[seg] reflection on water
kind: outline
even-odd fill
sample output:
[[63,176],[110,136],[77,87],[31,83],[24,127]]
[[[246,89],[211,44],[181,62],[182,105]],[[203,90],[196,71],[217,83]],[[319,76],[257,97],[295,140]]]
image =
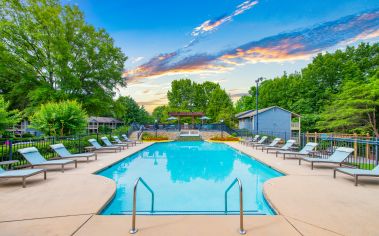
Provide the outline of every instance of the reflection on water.
[[[155,193],[155,204],[157,211],[222,211],[224,206],[223,194],[228,185],[238,176],[244,184],[245,210],[250,211],[257,211],[267,214],[272,213],[264,200],[262,192],[262,184],[269,179],[281,174],[235,150],[223,144],[219,144],[203,142],[175,142],[155,144],[139,152],[117,164],[99,173],[114,180],[117,185],[117,191],[114,199],[103,212],[103,214],[113,214],[131,211],[132,193],[133,183],[139,177],[143,177]],[[137,210],[148,210],[150,203],[150,196],[143,187],[139,187],[137,198]],[[238,210],[238,192],[235,188],[229,195],[229,209]]]

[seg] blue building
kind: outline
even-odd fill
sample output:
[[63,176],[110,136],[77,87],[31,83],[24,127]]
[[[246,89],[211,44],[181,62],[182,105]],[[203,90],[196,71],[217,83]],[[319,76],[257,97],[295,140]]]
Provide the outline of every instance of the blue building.
[[[288,139],[292,138],[296,139],[300,136],[301,124],[301,116],[297,114],[277,106],[270,107],[258,110],[258,131],[256,125],[257,114],[256,110],[250,110],[239,113],[236,116],[239,122],[239,129],[245,129],[249,131],[254,134],[265,134],[280,137],[284,139]],[[295,119],[297,119],[297,122],[291,122]]]

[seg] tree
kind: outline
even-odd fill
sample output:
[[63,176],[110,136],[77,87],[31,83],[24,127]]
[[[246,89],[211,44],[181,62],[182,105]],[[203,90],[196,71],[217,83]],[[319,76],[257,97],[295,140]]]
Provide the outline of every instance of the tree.
[[59,102],[49,102],[40,106],[36,113],[32,116],[31,121],[31,126],[47,135],[51,135],[55,136],[59,134],[61,136],[67,135],[71,135],[79,133],[85,129],[87,125],[87,116],[86,112],[82,108],[81,104],[75,101],[63,101]]
[[[330,106],[330,101],[336,99],[336,96],[341,93],[345,84],[350,81],[356,82],[357,85],[367,83],[368,79],[374,76],[378,69],[379,61],[379,42],[372,45],[363,43],[356,47],[347,47],[344,51],[338,50],[333,53],[318,54],[308,66],[300,71],[302,73],[293,73],[288,75],[285,73],[281,76],[270,80],[266,80],[259,86],[259,108],[262,108],[276,105],[302,115],[302,131],[316,131],[321,127],[320,124],[326,116],[319,114],[324,113],[326,107]],[[255,109],[255,86],[252,86],[248,95],[241,97],[236,103],[236,110],[239,112],[251,109]],[[346,129],[339,125],[339,130],[349,132],[353,127],[349,126],[345,126]]]
[[322,130],[344,131],[348,130],[360,133],[365,133],[367,132],[374,133],[376,137],[379,137],[378,127],[379,115],[379,79],[376,75],[367,82],[361,81],[348,81],[343,85],[341,93],[337,94],[332,102],[321,115],[322,121],[318,122],[318,126]]
[[160,123],[165,123],[169,117],[168,114],[168,107],[166,106],[159,106],[155,108],[152,113],[152,117]]
[[233,103],[229,95],[223,89],[219,88],[217,88],[211,93],[209,102],[206,114],[211,117],[214,122],[218,122],[223,119],[225,123],[230,126],[233,126],[235,120],[234,116],[235,112],[234,110]]
[[196,93],[195,88],[196,84],[189,79],[179,79],[181,80],[176,80],[172,81],[171,85],[171,89],[167,93],[167,97],[169,101],[169,107],[174,108],[181,109],[187,111],[192,111],[195,105],[195,95]]
[[[126,58],[119,48],[115,47],[113,39],[102,29],[96,29],[85,22],[83,14],[77,6],[61,5],[58,0],[0,0],[0,68],[7,68],[0,73],[0,80],[7,96],[11,101],[11,105],[23,109],[27,107],[32,108],[49,101],[58,101],[68,99],[74,99],[82,103],[84,108],[92,115],[99,115],[107,112],[111,106],[112,98],[115,94],[114,88],[118,86],[124,86],[124,82],[121,76]],[[19,101],[22,96],[24,102]]]
[[13,110],[9,111],[9,102],[5,101],[5,99],[0,94],[0,134],[2,134],[5,130],[7,128],[18,123],[21,119],[21,115],[18,110]]
[[148,113],[144,108],[143,106],[139,106],[134,100],[134,99],[128,96],[120,96],[115,102],[114,107],[114,111],[117,118],[124,121],[128,125],[134,122],[143,124],[148,123],[151,121],[150,115]]

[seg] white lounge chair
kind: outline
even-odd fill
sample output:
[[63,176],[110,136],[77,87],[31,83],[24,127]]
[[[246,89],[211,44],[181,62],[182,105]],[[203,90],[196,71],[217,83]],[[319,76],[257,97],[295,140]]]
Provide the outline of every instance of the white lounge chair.
[[125,147],[128,148],[129,146],[129,144],[128,143],[114,144],[110,142],[108,138],[104,136],[105,137],[101,137],[101,139],[106,146],[107,147],[122,147],[120,148],[125,149]]
[[11,170],[5,170],[0,167],[0,178],[4,179],[15,178],[21,178],[22,180],[22,185],[24,189],[26,186],[26,178],[33,176],[40,173],[44,173],[44,178],[46,181],[46,172],[48,172],[44,169],[29,169]]
[[263,136],[258,142],[251,142],[246,144],[249,146],[255,147],[253,146],[258,145],[264,144],[264,143],[267,139],[268,137],[267,136]]
[[238,141],[242,144],[246,144],[245,145],[248,143],[253,142],[257,142],[260,136],[261,135],[255,135],[254,138],[250,137],[244,140],[242,140]]
[[94,157],[96,161],[97,159],[97,154],[95,153],[89,153],[91,152],[85,153],[71,154],[66,148],[63,144],[55,144],[49,146],[60,156],[58,157],[62,159],[71,158],[86,158],[88,163],[90,157]]
[[305,157],[301,159],[299,159],[299,165],[300,165],[302,160],[311,163],[311,168],[313,171],[314,163],[321,163],[338,164],[341,166],[343,161],[353,152],[354,152],[354,148],[340,147],[339,146],[329,158],[319,158],[315,157],[311,158],[309,157]]
[[258,149],[258,147],[262,147],[262,151],[263,151],[263,147],[276,147],[276,146],[281,140],[281,138],[276,138],[269,144],[262,144],[264,143],[260,144],[255,144],[256,149]]
[[280,151],[276,152],[276,156],[277,158],[278,154],[282,154],[285,161],[286,157],[291,156],[291,158],[293,158],[298,159],[302,157],[307,156],[311,153],[318,144],[319,143],[309,142],[299,151],[298,152],[294,151]]
[[348,168],[335,168],[333,177],[336,178],[336,172],[340,172],[351,176],[354,177],[355,181],[355,186],[358,186],[358,178],[359,176],[374,177],[379,177],[379,165],[374,168],[375,169],[369,170],[360,169]]
[[133,140],[129,139],[127,135],[125,134],[120,135],[123,137],[126,142],[131,142],[129,141],[134,142],[136,142],[136,144],[140,144],[143,142],[139,140]]
[[74,164],[76,169],[77,167],[77,161],[75,160],[46,160],[39,152],[36,147],[28,147],[30,148],[19,149],[18,152],[22,154],[25,159],[29,162],[32,168],[34,168],[34,166],[39,166],[56,165],[60,165],[61,167],[62,172],[64,172],[65,165],[70,164]]
[[130,143],[132,145],[136,146],[137,142],[132,140],[128,141],[124,141],[124,142],[120,140],[118,136],[113,136],[113,138],[117,144]]
[[281,147],[270,147],[264,146],[262,147],[262,151],[266,149],[266,153],[269,153],[270,151],[274,151],[275,153],[279,151],[287,151],[291,149],[292,147],[296,142],[295,140],[287,140],[287,142]]
[[116,151],[121,151],[121,147],[117,146],[108,147],[104,147],[99,144],[96,139],[89,139],[88,141],[90,142],[95,150],[96,151],[113,151],[118,152]]

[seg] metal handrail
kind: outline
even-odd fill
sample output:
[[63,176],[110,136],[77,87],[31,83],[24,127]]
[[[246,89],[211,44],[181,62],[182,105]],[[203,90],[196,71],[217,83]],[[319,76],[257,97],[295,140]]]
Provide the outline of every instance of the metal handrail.
[[246,234],[246,231],[244,230],[243,223],[243,189],[241,180],[239,178],[235,178],[235,179],[229,186],[225,191],[224,195],[225,201],[225,214],[227,214],[227,195],[230,189],[231,189],[237,182],[239,186],[239,190],[240,208],[240,226],[239,233],[242,235]]
[[136,181],[134,185],[133,194],[133,203],[132,222],[132,227],[129,232],[130,234],[134,234],[137,233],[138,230],[135,225],[136,225],[136,203],[137,187],[139,182],[141,182],[147,189],[151,194],[152,196],[151,209],[151,213],[155,212],[154,211],[154,193],[153,191],[144,180],[140,177],[136,180]]

